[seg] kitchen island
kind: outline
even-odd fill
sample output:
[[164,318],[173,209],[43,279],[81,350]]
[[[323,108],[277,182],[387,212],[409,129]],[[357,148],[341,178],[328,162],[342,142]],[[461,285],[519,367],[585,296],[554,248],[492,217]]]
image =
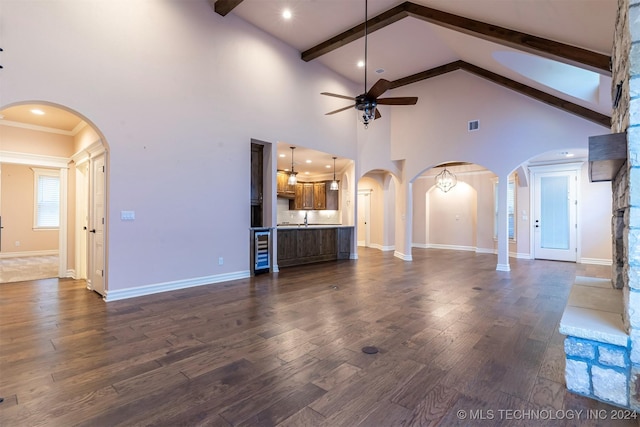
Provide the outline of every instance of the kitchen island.
[[351,246],[353,231],[353,226],[331,225],[311,225],[307,226],[287,225],[277,227],[277,262],[279,268],[305,264],[350,258]]

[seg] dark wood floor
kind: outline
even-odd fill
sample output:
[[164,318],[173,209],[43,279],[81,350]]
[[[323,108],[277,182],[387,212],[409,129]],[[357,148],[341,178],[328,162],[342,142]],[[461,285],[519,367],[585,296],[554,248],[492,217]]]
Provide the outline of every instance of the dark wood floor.
[[[616,425],[609,420],[584,419],[587,409],[615,410],[614,407],[565,392],[563,338],[556,330],[575,275],[608,277],[610,268],[548,261],[511,260],[511,273],[496,272],[496,256],[466,252],[413,249],[414,262],[405,262],[373,249],[360,249],[360,259],[285,269],[279,273],[105,304],[81,282],[70,280],[49,280],[0,285],[0,397],[0,425],[7,426],[227,425],[272,426],[555,425]],[[583,419],[539,421],[518,419],[536,409],[557,417],[559,410],[584,411]],[[378,346],[379,354],[363,354],[362,346]],[[636,425],[635,421],[618,425]]]

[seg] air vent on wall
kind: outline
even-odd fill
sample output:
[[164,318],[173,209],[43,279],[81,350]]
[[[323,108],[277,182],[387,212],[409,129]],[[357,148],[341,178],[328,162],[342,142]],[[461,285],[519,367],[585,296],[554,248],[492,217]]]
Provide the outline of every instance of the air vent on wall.
[[468,124],[468,130],[469,132],[478,130],[479,128],[479,121],[477,120],[473,120],[475,121],[469,121]]

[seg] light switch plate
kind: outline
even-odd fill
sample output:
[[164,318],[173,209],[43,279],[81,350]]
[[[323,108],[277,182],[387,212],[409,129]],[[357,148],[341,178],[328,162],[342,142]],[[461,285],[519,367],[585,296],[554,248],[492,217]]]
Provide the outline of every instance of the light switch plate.
[[121,211],[121,220],[124,221],[131,221],[135,220],[135,211]]

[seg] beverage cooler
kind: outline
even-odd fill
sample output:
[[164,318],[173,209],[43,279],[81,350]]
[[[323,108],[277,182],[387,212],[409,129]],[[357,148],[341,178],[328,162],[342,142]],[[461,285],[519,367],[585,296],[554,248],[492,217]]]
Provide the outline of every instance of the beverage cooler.
[[252,247],[251,250],[251,254],[252,274],[269,273],[271,266],[271,247],[272,243],[271,234],[271,229],[267,228],[256,228],[251,230],[252,237],[251,242]]

